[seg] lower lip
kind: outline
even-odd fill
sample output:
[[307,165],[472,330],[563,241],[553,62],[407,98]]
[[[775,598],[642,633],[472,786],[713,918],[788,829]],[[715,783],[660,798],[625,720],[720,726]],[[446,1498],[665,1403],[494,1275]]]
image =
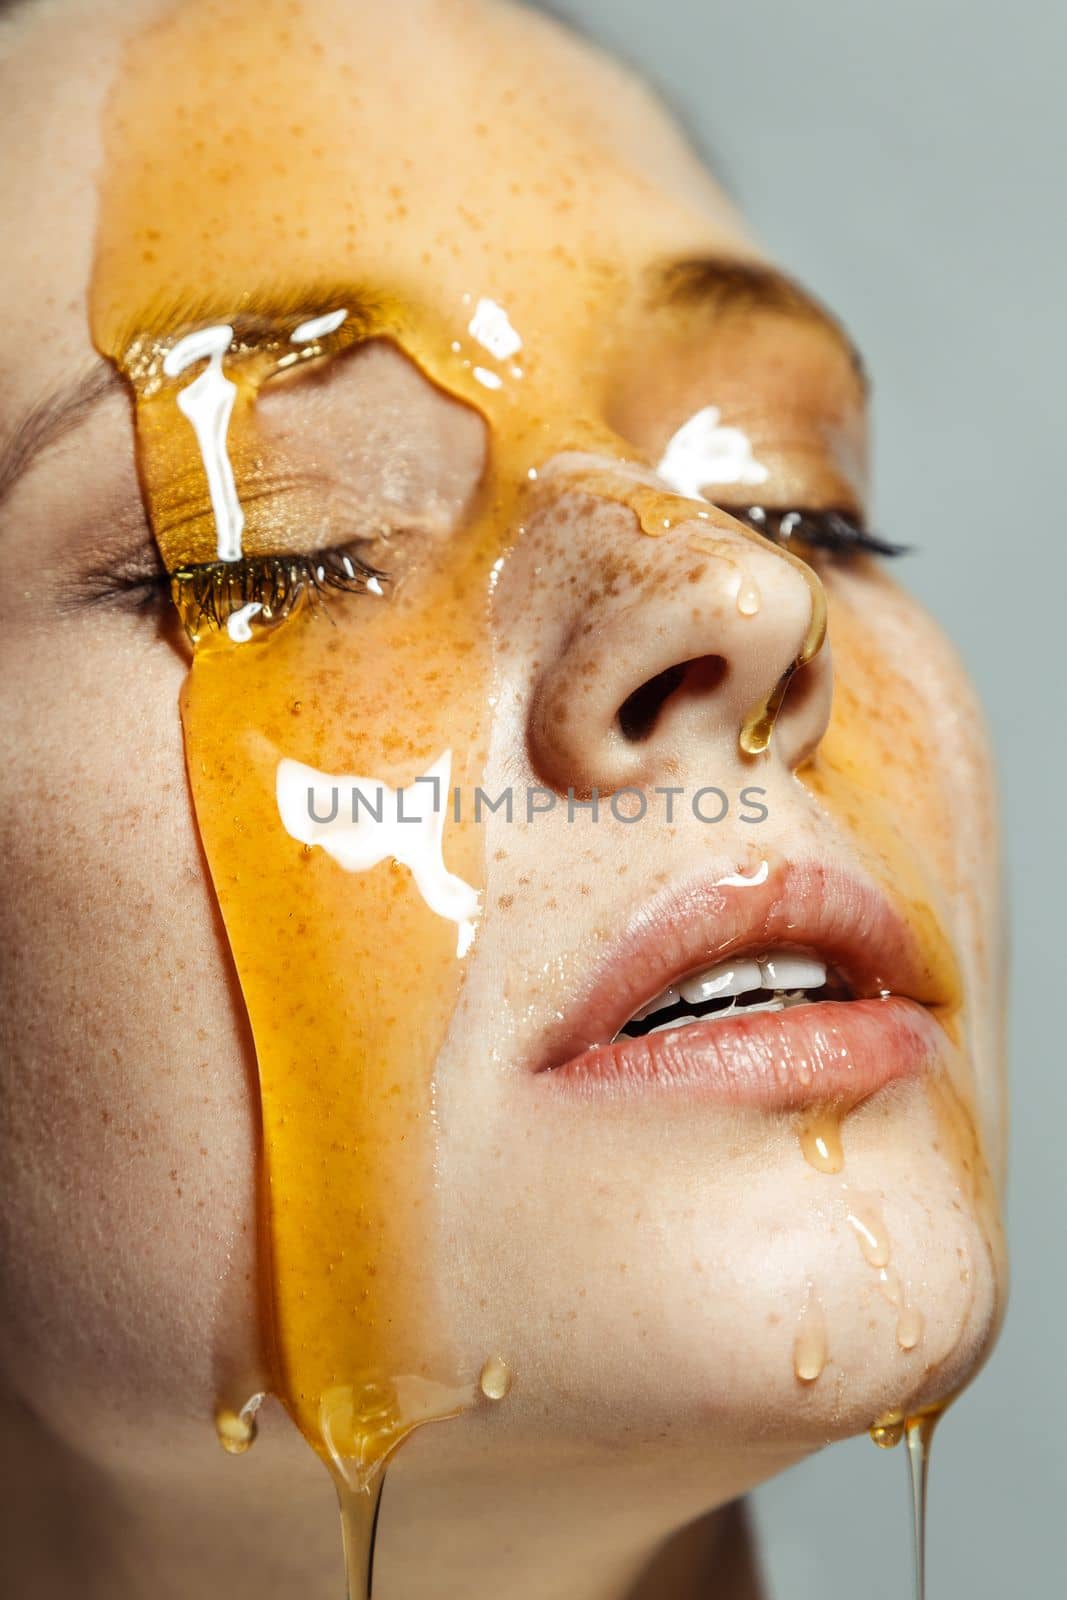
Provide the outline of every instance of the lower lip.
[[578,1095],[616,1095],[678,1090],[721,1105],[750,1106],[770,1111],[797,1109],[831,1101],[856,1104],[893,1081],[917,1077],[931,1066],[944,1050],[944,1035],[929,1011],[911,1000],[891,998],[797,1005],[783,1011],[687,1024],[683,1027],[594,1047],[539,1075]]

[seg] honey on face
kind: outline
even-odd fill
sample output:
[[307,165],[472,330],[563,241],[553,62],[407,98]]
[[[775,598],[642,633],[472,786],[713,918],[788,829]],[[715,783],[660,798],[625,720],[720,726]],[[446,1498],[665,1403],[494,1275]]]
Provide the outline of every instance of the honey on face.
[[[453,1371],[433,1329],[431,1070],[463,979],[451,928],[427,909],[404,870],[349,874],[279,830],[274,779],[283,759],[331,773],[371,773],[395,787],[426,771],[447,745],[460,786],[477,782],[486,742],[489,664],[484,616],[491,566],[513,536],[518,495],[532,464],[566,448],[622,454],[605,405],[612,328],[633,320],[651,265],[669,251],[711,251],[721,242],[715,219],[677,194],[651,195],[647,176],[617,162],[594,134],[595,108],[576,99],[567,116],[542,116],[560,62],[555,41],[516,85],[513,18],[477,7],[456,14],[454,78],[443,104],[432,80],[398,118],[395,75],[408,73],[406,24],[378,8],[360,9],[359,54],[377,65],[374,75],[354,73],[348,8],[326,5],[181,4],[132,43],[112,101],[93,293],[93,338],[124,370],[134,390],[139,464],[151,521],[196,649],[181,708],[195,809],[255,1038],[262,1102],[272,1279],[268,1322],[272,1383],[317,1451],[362,1478],[415,1422],[468,1402],[470,1379]],[[481,499],[445,565],[423,572],[396,603],[300,608],[272,632],[243,616],[252,639],[205,625],[181,576],[218,556],[218,497],[205,496],[202,438],[191,425],[168,315],[179,291],[196,299],[199,325],[233,330],[226,357],[210,356],[226,392],[226,449],[241,507],[244,553],[269,552],[293,534],[274,523],[255,408],[261,389],[306,360],[331,361],[368,338],[391,338],[444,391],[476,407],[491,425],[492,459]],[[461,823],[447,830],[448,868],[476,888],[484,876],[476,836]],[[486,160],[488,130],[508,148]]]
[[[739,539],[764,540],[699,503],[662,492],[616,464],[653,465],[658,453],[623,433],[617,395],[640,390],[650,355],[638,332],[657,316],[680,351],[689,308],[650,305],[661,263],[739,250],[732,223],[686,153],[653,139],[639,152],[624,130],[647,114],[636,91],[612,69],[582,61],[550,27],[504,9],[464,4],[429,27],[433,7],[348,6],[341,0],[184,0],[132,39],[108,109],[91,314],[94,343],[129,379],[144,500],[194,650],[180,708],[194,809],[256,1044],[270,1269],[262,1303],[267,1382],[338,1479],[362,1491],[410,1428],[506,1393],[512,1375],[498,1356],[477,1373],[460,1370],[440,1313],[435,1267],[433,1067],[460,996],[465,968],[454,925],[431,910],[403,864],[351,873],[280,824],[276,775],[286,760],[329,774],[370,774],[396,790],[451,752],[451,782],[469,791],[480,781],[488,743],[493,664],[487,618],[494,566],[518,535],[524,500],[542,462],[571,451],[586,458],[575,484],[628,506],[646,535],[700,521],[703,552],[736,566]],[[324,610],[305,593],[218,626],[195,583],[220,559],[220,511],[229,489],[205,482],[205,450],[181,397],[199,369],[170,359],[183,336],[213,326],[232,330],[216,361],[242,557],[280,560],[312,541],[272,491],[271,449],[256,408],[269,388],[340,363],[372,340],[390,340],[438,390],[483,417],[490,443],[484,478],[453,537],[388,597],[381,585]],[[795,662],[739,731],[746,756],[764,753],[792,675],[821,649],[827,621],[822,587],[811,569],[783,551],[809,587],[810,625]],[[477,893],[486,880],[480,831],[467,819],[446,824],[445,865]],[[810,1133],[811,1160],[832,1172],[840,1156],[832,1115]],[[836,495],[855,465],[845,427],[818,494]],[[250,1440],[255,1420],[228,1410],[219,1425],[231,1447]],[[373,1517],[361,1500],[345,1537],[365,1544]],[[761,601],[739,569],[738,608],[754,616]],[[809,1339],[798,1359],[806,1382],[824,1357]],[[219,604],[231,604],[229,569],[212,578]],[[852,380],[834,380],[834,418]],[[811,461],[781,468],[813,483]]]

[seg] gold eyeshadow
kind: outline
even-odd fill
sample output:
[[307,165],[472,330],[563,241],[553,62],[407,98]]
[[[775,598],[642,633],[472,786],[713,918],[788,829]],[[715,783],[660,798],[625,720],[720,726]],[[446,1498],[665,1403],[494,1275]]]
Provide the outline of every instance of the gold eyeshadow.
[[[178,410],[178,400],[188,381],[188,375],[168,376],[163,367],[182,336],[201,324],[186,320],[196,315],[195,301],[154,313],[163,321],[174,325],[171,335],[138,334],[111,354],[129,381],[134,393],[138,466],[155,539],[168,572],[214,560],[218,530],[206,490],[203,460],[193,431]],[[300,308],[284,318],[248,310],[248,296],[243,309],[213,321],[234,330],[224,360],[225,376],[236,388],[227,430],[227,448],[245,512],[245,543],[252,554],[276,551],[285,544],[280,532],[285,520],[280,497],[274,492],[256,420],[255,401],[262,387],[281,374],[294,373],[338,355],[359,341],[361,324],[357,316],[324,337],[292,345],[292,330],[308,319]]]

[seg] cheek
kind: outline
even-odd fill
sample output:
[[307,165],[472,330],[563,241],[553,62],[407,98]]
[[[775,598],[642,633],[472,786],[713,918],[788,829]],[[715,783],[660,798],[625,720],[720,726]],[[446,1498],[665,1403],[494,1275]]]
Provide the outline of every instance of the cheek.
[[998,870],[995,787],[982,716],[964,671],[944,637],[922,610],[879,572],[855,573],[835,572],[827,583],[834,670],[834,696],[830,726],[814,760],[797,774],[842,826],[873,872],[913,917],[935,920],[954,945],[963,968],[977,962],[977,974],[987,985],[997,958],[989,939],[996,922]]
[[[236,646],[224,634],[197,649],[183,699],[183,727],[196,814],[256,1043],[262,1109],[275,1360],[271,1383],[319,1454],[347,1458],[379,1450],[414,1418],[409,1408],[431,1387],[445,1411],[454,1408],[458,1376],[450,1363],[446,1328],[434,1308],[436,1282],[431,1240],[433,1065],[459,991],[483,877],[481,831],[471,819],[470,792],[481,781],[488,694],[484,631],[485,573],[476,562],[420,577],[386,605],[370,597],[336,604],[328,615],[310,608]],[[463,821],[453,821],[452,790],[464,792]]]
[[839,572],[827,584],[834,655],[834,702],[830,728],[810,768],[798,774],[846,829],[851,846],[865,856],[871,869],[916,918],[933,919],[952,945],[961,997],[956,1035],[964,1050],[969,1093],[976,1103],[990,1165],[999,1181],[1003,1174],[1006,1117],[1002,1025],[1005,999],[995,778],[982,713],[960,661],[934,622],[880,571]]
[[19,639],[17,702],[7,708],[11,737],[4,769],[5,858],[12,892],[3,897],[3,946],[8,953],[2,1013],[5,1115],[0,1143],[5,1193],[0,1269],[4,1278],[3,1359],[11,1384],[64,1434],[84,1428],[121,1450],[132,1419],[150,1426],[158,1416],[209,1415],[220,1376],[241,1381],[255,1372],[255,1106],[250,1056],[224,938],[215,915],[189,810],[176,701],[185,666],[158,644],[132,635],[122,646],[95,622],[70,624],[60,651],[55,635]]
[[851,791],[851,803],[845,802],[845,818],[852,832],[881,851],[890,864],[901,849],[919,854],[944,889],[954,893],[958,886],[958,865],[953,844],[959,775],[945,758],[941,734],[947,720],[955,718],[964,684],[948,682],[932,649],[932,628],[917,612],[909,618],[898,596],[879,585],[837,581],[828,584],[829,628],[834,654],[834,698],[831,722],[817,760],[823,774],[843,780],[833,791],[834,800],[843,801],[846,788]]

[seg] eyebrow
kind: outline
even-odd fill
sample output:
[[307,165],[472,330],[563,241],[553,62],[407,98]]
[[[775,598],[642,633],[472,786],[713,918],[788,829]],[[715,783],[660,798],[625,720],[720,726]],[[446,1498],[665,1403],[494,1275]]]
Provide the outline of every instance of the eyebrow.
[[[347,308],[346,330],[360,337],[369,330],[379,303],[364,290],[331,280],[304,286],[265,285],[247,292],[227,306],[212,296],[191,291],[153,302],[127,317],[114,342],[118,350],[129,350],[136,341],[150,338],[154,345],[203,326],[225,322],[233,327],[235,344],[254,345],[283,334],[288,326],[341,306]],[[129,387],[115,364],[101,357],[86,371],[32,405],[0,446],[0,507],[39,456],[60,439],[79,428],[109,395]]]
[[41,453],[79,427],[106,397],[122,389],[122,380],[116,368],[101,358],[71,382],[60,386],[33,405],[23,416],[0,448],[0,505],[8,497],[17,482]]
[[870,387],[863,358],[841,322],[825,305],[788,275],[763,263],[710,255],[671,261],[651,269],[650,299],[653,303],[700,306],[722,314],[776,314],[820,328],[841,348],[865,392]]
[[290,327],[342,307],[346,310],[345,333],[362,337],[382,322],[382,298],[353,283],[334,279],[296,284],[263,283],[230,300],[221,302],[217,293],[198,293],[191,289],[150,301],[129,314],[112,342],[117,350],[126,351],[147,338],[158,344],[201,327],[224,323],[233,327],[235,344],[255,344],[284,334]]

